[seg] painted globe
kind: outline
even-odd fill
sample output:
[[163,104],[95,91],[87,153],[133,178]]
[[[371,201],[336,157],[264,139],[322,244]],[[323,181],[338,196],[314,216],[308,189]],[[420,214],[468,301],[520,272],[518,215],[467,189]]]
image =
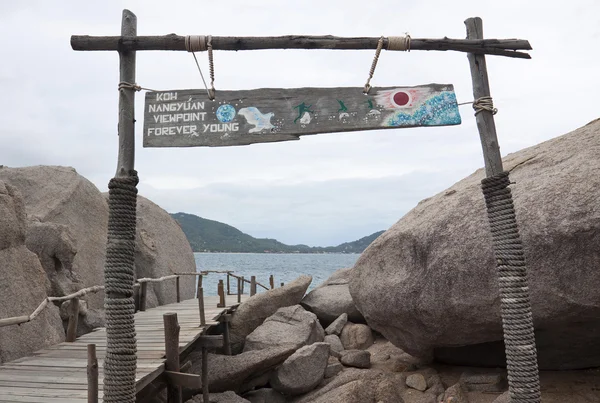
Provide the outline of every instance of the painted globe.
[[225,104],[220,106],[219,106],[216,112],[216,117],[217,115],[218,120],[224,123],[227,123],[232,121],[236,114],[235,108],[231,105],[229,104]]

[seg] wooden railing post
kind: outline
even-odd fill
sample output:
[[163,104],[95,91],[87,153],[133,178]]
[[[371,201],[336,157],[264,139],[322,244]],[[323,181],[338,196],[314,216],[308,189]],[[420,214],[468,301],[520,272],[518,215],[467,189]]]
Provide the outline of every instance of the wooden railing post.
[[226,306],[225,302],[224,285],[223,280],[221,279],[218,284],[218,290],[219,302],[217,305],[217,307],[224,307]]
[[208,348],[218,348],[223,346],[223,339],[221,335],[202,335],[199,339],[199,345],[201,346],[202,356],[202,374],[201,372],[202,382],[203,402],[209,402],[209,389],[208,366]]
[[146,307],[146,300],[147,286],[147,282],[142,282],[140,286],[139,299],[139,310],[141,311],[145,311]]
[[284,286],[284,282],[281,282],[280,286],[283,287]]
[[229,323],[231,319],[231,314],[224,314],[219,317],[219,321],[223,324],[223,334],[224,354],[227,355],[231,355],[231,347],[230,338]]
[[98,363],[96,353],[96,344],[87,344],[87,377],[88,387],[87,391],[88,399],[88,403],[98,403]]
[[181,302],[180,295],[180,276],[177,276],[176,279],[176,297],[177,303]]
[[274,275],[270,275],[269,280],[271,290],[275,288],[274,283],[275,283],[274,279]]
[[241,293],[244,294],[245,283],[244,276],[241,276]]
[[227,275],[226,279],[227,279],[226,285],[227,287],[226,292],[227,290],[227,295],[228,295],[232,294],[230,292],[230,274],[228,271]]
[[205,314],[204,303],[204,299],[202,283],[203,276],[200,274],[198,277],[198,282],[197,293],[199,312],[200,322],[201,326],[205,326],[206,324]]
[[240,303],[241,303],[242,287],[242,282],[243,284],[242,278],[238,277],[237,280],[237,302]]
[[69,316],[67,332],[66,337],[66,342],[74,342],[76,339],[78,323],[79,309],[79,298],[74,298],[70,301],[69,308]]
[[[180,372],[179,341],[179,335],[180,329],[176,313],[166,313],[163,315],[164,325],[165,346],[166,364],[166,371]],[[168,403],[182,403],[182,391],[181,387],[172,385],[167,382],[167,399]]]
[[256,276],[251,276],[250,294],[250,296],[254,296],[255,295],[257,290],[256,281]]

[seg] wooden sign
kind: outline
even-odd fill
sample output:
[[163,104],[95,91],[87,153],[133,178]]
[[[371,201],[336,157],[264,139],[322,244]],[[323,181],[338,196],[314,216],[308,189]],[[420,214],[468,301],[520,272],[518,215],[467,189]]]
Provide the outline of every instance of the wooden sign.
[[262,89],[238,91],[217,91],[215,100],[211,102],[205,90],[183,90],[148,92],[145,97],[143,143],[144,147],[232,146],[259,143],[298,140],[298,136],[323,133],[398,128],[407,127],[456,125],[461,123],[456,97],[452,85],[429,84],[425,86],[372,88],[366,96],[361,88],[310,88],[288,89]]

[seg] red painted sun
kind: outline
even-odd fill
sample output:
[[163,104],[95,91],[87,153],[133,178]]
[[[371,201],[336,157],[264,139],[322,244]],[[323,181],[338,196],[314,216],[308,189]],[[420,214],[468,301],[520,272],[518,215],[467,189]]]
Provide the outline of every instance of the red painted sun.
[[375,97],[375,99],[378,105],[386,109],[402,109],[415,107],[419,102],[421,95],[418,89],[396,88],[397,89],[379,91]]

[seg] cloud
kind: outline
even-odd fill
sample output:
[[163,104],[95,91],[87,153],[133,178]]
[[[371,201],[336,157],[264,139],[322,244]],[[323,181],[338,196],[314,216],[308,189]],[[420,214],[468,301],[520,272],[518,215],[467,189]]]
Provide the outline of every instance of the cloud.
[[[472,1],[450,2],[438,0],[411,3],[307,0],[302,2],[260,1],[250,3],[239,0],[220,2],[107,1],[100,3],[34,0],[0,3],[0,36],[14,39],[3,41],[3,61],[0,65],[0,165],[19,166],[40,164],[71,165],[105,191],[109,179],[115,174],[117,155],[117,112],[118,56],[113,52],[74,52],[70,47],[71,34],[118,35],[122,8],[128,7],[137,14],[139,35],[202,34],[241,36],[300,34],[354,36],[400,35],[407,31],[414,37],[465,37],[464,18],[475,15],[483,17],[486,38],[528,38],[533,46],[532,60],[487,57],[492,94],[499,111],[496,122],[502,155],[571,131],[598,117],[596,94],[600,89],[600,76],[595,72],[600,56],[588,50],[596,47],[600,33],[597,21],[600,3],[593,0],[574,1],[569,3],[506,1],[499,3]],[[441,190],[483,165],[481,146],[471,107],[461,106],[463,124],[456,127],[406,129],[306,136],[301,141],[225,148],[145,149],[141,145],[143,94],[137,94],[136,162],[141,192],[171,212],[184,211],[232,224],[255,236],[273,237],[289,243],[320,245],[342,243],[390,226],[423,198]],[[374,51],[283,51],[215,52],[216,89],[229,89],[363,86]],[[458,52],[411,52],[383,52],[372,82],[375,86],[416,85],[434,82],[454,84],[460,102],[472,100],[471,79],[466,55]],[[201,88],[202,83],[192,57],[185,52],[137,52],[137,82],[146,87],[158,89]],[[198,54],[201,66],[207,74],[206,54]],[[578,41],[573,41],[565,32],[578,32]]]

